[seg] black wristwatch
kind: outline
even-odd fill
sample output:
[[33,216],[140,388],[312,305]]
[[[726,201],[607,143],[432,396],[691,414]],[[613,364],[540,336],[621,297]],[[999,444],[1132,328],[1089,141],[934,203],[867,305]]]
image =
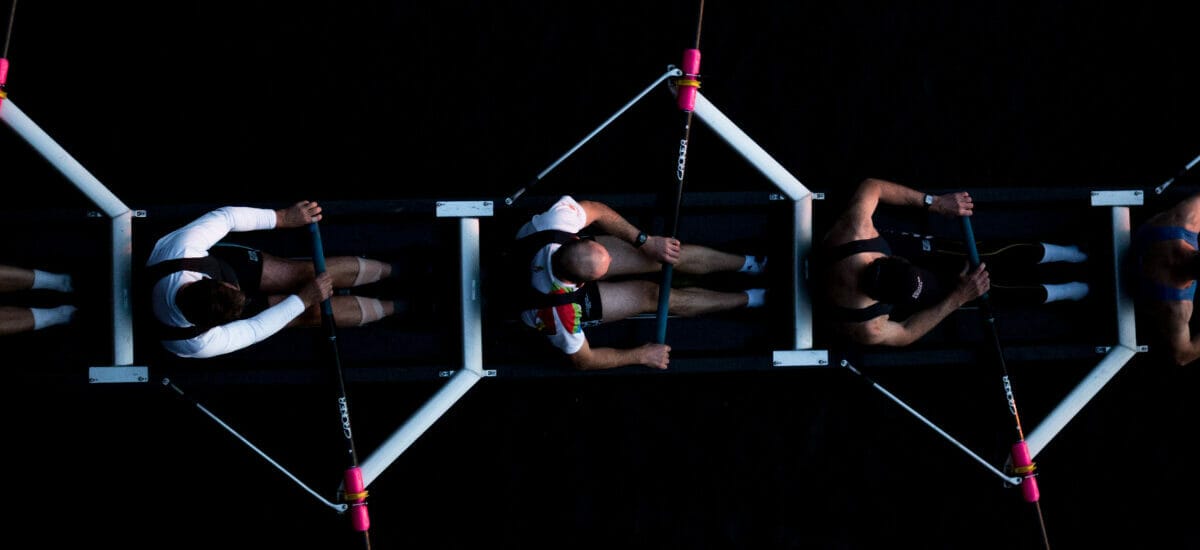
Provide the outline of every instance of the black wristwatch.
[[647,242],[648,236],[644,231],[640,231],[636,237],[633,243],[632,243],[635,248],[639,248]]
[[924,205],[927,209],[933,205],[935,198],[932,194],[924,194]]

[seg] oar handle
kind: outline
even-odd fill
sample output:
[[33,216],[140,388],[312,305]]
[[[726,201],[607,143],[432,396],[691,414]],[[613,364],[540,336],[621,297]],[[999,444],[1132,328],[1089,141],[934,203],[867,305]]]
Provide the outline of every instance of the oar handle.
[[[966,216],[960,217],[964,233],[964,238],[968,253],[971,270],[978,268],[981,264],[981,258],[977,248],[976,242],[970,217]],[[989,299],[989,293],[984,293],[981,297],[986,304]]]
[[972,268],[978,267],[981,263],[981,259],[978,251],[970,217],[966,216],[961,216],[961,221],[964,233],[965,242],[967,247]]
[[656,343],[663,344],[666,342],[666,336],[669,313],[670,290],[672,282],[673,264],[664,264],[662,268],[662,276],[660,284],[659,300],[657,306]]
[[[312,236],[313,254],[312,254],[315,272],[319,275],[326,272],[327,268],[323,248],[321,233],[317,222],[313,222],[308,225]],[[330,317],[332,313],[331,301],[328,299],[324,299],[321,304],[322,312],[325,317]]]
[[326,262],[323,250],[322,240],[318,222],[313,222],[308,225],[312,236],[313,252],[313,260],[316,271],[319,274],[326,271]]

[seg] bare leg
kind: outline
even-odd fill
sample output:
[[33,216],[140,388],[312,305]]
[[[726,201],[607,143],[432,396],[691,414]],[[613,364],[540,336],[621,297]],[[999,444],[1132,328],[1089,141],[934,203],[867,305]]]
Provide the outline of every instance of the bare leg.
[[0,265],[0,292],[10,292],[31,289],[34,282],[34,272],[30,269],[4,265]]
[[[315,277],[315,267],[311,261],[292,260],[263,253],[264,258],[262,279],[260,283],[261,290],[267,294],[294,292]],[[348,256],[337,256],[326,259],[326,270],[332,276],[334,288],[347,288],[372,283],[391,275],[391,265],[381,261]],[[360,265],[365,270],[360,276]]]
[[612,322],[628,318],[638,314],[654,312],[657,308],[659,289],[657,284],[646,281],[628,281],[624,282],[606,282],[600,283],[600,293],[603,312],[603,322]]
[[681,258],[675,269],[682,273],[697,274],[704,274],[718,272],[735,272],[742,268],[746,261],[744,255],[729,253],[702,246],[684,244],[681,249]]
[[[363,313],[359,305],[359,300],[354,296],[332,296],[330,301],[336,326],[343,328],[361,326],[363,319]],[[299,316],[286,326],[290,327],[319,327],[322,323],[322,314],[320,304],[307,309]],[[394,312],[394,304],[389,300],[376,300],[383,307],[383,317],[391,316]],[[282,295],[273,295],[268,298],[268,304],[273,306],[287,297]]]
[[7,335],[30,331],[34,330],[34,317],[32,311],[28,308],[22,307],[0,306],[0,335]]
[[[600,290],[604,323],[628,318],[638,314],[656,312],[659,298],[659,288],[657,284],[649,281],[629,281],[625,282],[601,282]],[[721,292],[692,287],[686,288],[672,289],[670,296],[669,313],[685,317],[689,317],[744,307],[748,304],[748,296],[743,292]]]
[[[701,274],[738,271],[745,264],[745,256],[725,252],[699,245],[684,244],[681,249],[681,258],[675,269],[682,273]],[[649,273],[661,271],[662,264],[648,257],[628,243],[612,236],[604,235],[596,237],[596,241],[603,245],[608,251],[612,259],[610,265],[608,277],[616,276]]]
[[691,287],[687,288],[672,289],[670,296],[669,313],[685,317],[689,317],[738,308],[747,306],[749,296],[744,292],[721,292],[700,288]]

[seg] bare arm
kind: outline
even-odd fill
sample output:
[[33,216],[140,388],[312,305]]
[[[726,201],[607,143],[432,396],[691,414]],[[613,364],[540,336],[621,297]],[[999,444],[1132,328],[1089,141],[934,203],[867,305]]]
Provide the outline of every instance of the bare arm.
[[902,322],[891,321],[888,316],[881,316],[856,326],[852,333],[855,339],[865,344],[892,346],[907,346],[925,335],[953,312],[963,305],[986,293],[990,286],[986,265],[982,264],[968,275],[964,272],[960,277],[960,283],[953,292],[934,306],[915,313]]
[[[873,216],[880,203],[893,206],[907,206],[917,208],[925,208],[924,199],[925,193],[887,180],[868,178],[861,183],[856,191],[846,212],[836,221],[827,238],[834,245],[855,240],[872,238],[878,235],[873,223]],[[967,192],[959,192],[934,196],[934,201],[928,210],[948,217],[973,215],[973,201]]]
[[578,202],[584,209],[588,225],[595,224],[605,232],[633,244],[640,231],[609,206],[603,203],[587,200],[579,200]]
[[1164,310],[1160,317],[1166,319],[1166,331],[1173,358],[1178,365],[1187,365],[1200,358],[1200,335],[1192,335],[1190,329],[1190,321],[1193,311],[1193,302],[1189,301],[1164,303]]
[[[860,185],[853,202],[871,208],[867,215],[872,215],[879,202],[896,206],[909,206],[919,208],[925,208],[924,199],[926,193],[912,189],[896,183],[885,180],[869,178]],[[930,211],[949,217],[960,216],[971,216],[973,208],[973,204],[967,192],[958,192],[939,195],[935,195],[933,204],[929,207]]]
[[1171,208],[1158,213],[1149,218],[1146,223],[1154,225],[1178,225],[1192,231],[1200,231],[1200,192],[1183,200]]
[[[595,201],[582,200],[577,201],[584,209],[588,225],[594,223],[608,234],[634,244],[641,231],[613,209],[605,204]],[[645,255],[658,261],[673,264],[677,264],[680,258],[682,245],[678,239],[664,236],[649,236],[645,244],[639,247],[639,251]]]
[[890,346],[906,346],[921,338],[958,308],[966,302],[960,302],[952,295],[935,306],[918,312],[912,315],[903,322],[896,322],[889,320],[887,316],[880,316],[861,325],[855,332],[854,336],[864,344]]
[[635,348],[628,349],[605,347],[592,349],[586,339],[582,347],[575,353],[569,356],[574,367],[579,370],[595,370],[608,369],[631,365],[641,365],[662,370],[668,367],[670,347],[664,344],[648,343]]

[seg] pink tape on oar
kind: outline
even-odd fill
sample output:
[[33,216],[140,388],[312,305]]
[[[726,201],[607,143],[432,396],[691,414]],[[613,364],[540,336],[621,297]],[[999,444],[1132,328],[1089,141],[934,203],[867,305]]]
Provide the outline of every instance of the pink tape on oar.
[[1033,474],[1035,467],[1032,461],[1027,445],[1024,440],[1013,445],[1012,450],[1012,462],[1014,472],[1023,476],[1023,480],[1021,484],[1021,488],[1024,499],[1028,502],[1038,502],[1040,495],[1036,480]]
[[0,102],[2,102],[7,96],[4,89],[6,82],[9,65],[7,58],[0,57]]
[[370,524],[367,507],[365,501],[367,494],[364,485],[360,467],[354,467],[345,471],[344,480],[345,499],[350,503],[349,511],[352,525],[355,530],[362,532],[368,531]]
[[684,51],[682,66],[683,76],[677,81],[677,102],[680,109],[686,112],[690,112],[694,110],[696,94],[699,84],[700,51],[696,49],[688,49]]

